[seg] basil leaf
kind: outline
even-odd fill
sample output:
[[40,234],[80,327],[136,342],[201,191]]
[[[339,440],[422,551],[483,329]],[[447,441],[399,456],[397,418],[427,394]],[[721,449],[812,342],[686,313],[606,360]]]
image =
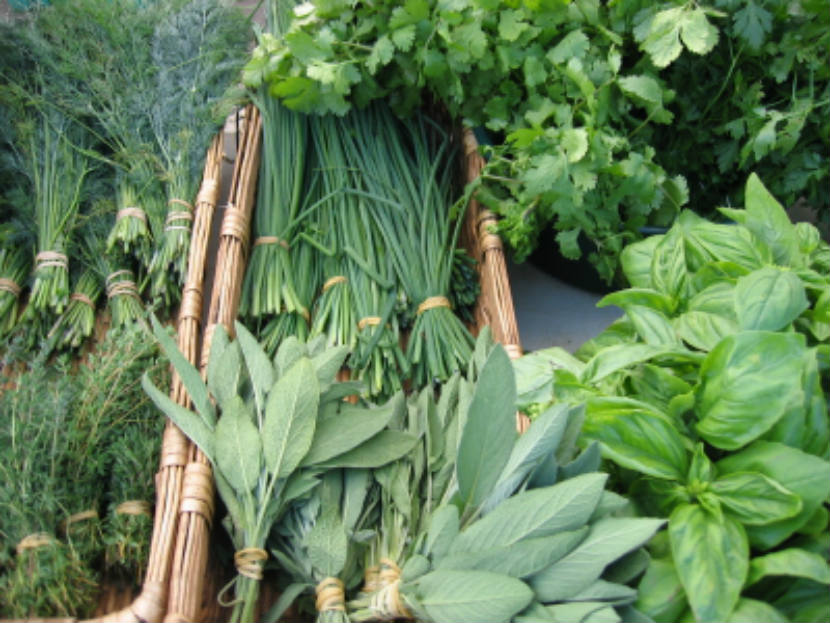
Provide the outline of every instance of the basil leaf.
[[684,299],[686,294],[688,277],[683,240],[683,235],[679,226],[674,226],[658,243],[654,248],[654,253],[651,259],[651,282],[655,290],[659,291],[675,299]]
[[655,249],[664,236],[652,236],[625,246],[620,254],[620,260],[624,274],[632,287],[656,290],[652,280],[651,271],[652,259],[655,253]]
[[459,443],[456,468],[460,496],[465,510],[479,507],[491,492],[510,456],[516,434],[515,427],[516,391],[511,361],[502,347],[498,344],[491,352],[476,383]]
[[533,593],[529,587],[519,580],[505,575],[482,571],[460,571],[439,569],[426,574],[414,582],[417,599],[433,621],[475,621],[483,623],[505,623],[530,603],[533,598]]
[[824,556],[798,548],[789,548],[763,556],[755,557],[750,564],[749,574],[746,583],[747,587],[767,577],[778,576],[800,577],[806,578],[821,584],[830,585],[830,566]]
[[684,504],[677,507],[670,516],[668,530],[672,553],[678,575],[684,588],[690,605],[698,621],[726,621],[736,605],[747,574],[749,563],[749,546],[744,529],[736,520],[726,516],[721,522],[697,505]]
[[645,343],[655,346],[680,346],[678,337],[668,319],[663,313],[644,306],[630,305],[625,308],[626,313],[639,335]]
[[740,327],[747,330],[762,330],[775,331],[786,328],[809,307],[805,289],[798,276],[791,272],[774,267],[764,267],[738,279],[735,289],[735,307]]
[[789,491],[776,482],[756,472],[731,472],[710,483],[709,490],[717,495],[719,502],[730,511],[731,515],[746,525],[763,525],[795,516],[802,510],[802,503],[799,496]]
[[676,307],[676,302],[673,298],[655,290],[647,288],[630,288],[607,294],[595,305],[600,308],[612,305],[625,309],[631,306],[643,306],[670,316],[674,311]]
[[617,371],[671,352],[676,349],[676,346],[670,345],[657,346],[649,344],[637,344],[625,343],[609,346],[602,349],[588,361],[580,377],[582,382],[590,384],[594,383]]
[[699,418],[696,429],[706,441],[718,448],[732,450],[742,447],[767,431],[784,415],[793,395],[800,392],[805,346],[803,335],[756,331],[749,331],[725,338],[707,355],[701,367],[696,411]]
[[719,314],[701,311],[688,311],[677,318],[674,322],[674,328],[678,336],[685,342],[694,348],[703,351],[711,351],[725,338],[738,332],[738,326],[736,322]]
[[249,408],[240,397],[234,396],[229,402],[222,405],[222,414],[216,426],[215,441],[216,467],[240,496],[249,494],[254,488],[261,473],[262,457],[262,443],[257,429],[252,420],[252,415]]
[[765,602],[747,598],[741,598],[726,623],[757,623],[762,621],[765,623],[789,623],[789,619],[774,607]]
[[652,409],[648,404],[625,398],[596,398],[588,401],[583,432],[584,439],[599,441],[606,457],[621,465],[658,478],[682,481],[688,470],[688,455],[676,424],[666,416]]

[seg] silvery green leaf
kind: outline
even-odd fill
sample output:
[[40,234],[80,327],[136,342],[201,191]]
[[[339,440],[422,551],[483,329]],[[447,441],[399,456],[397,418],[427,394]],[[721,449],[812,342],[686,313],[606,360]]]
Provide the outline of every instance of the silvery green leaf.
[[207,368],[207,381],[209,390],[214,396],[218,404],[223,404],[238,394],[239,383],[242,370],[241,352],[238,341],[230,342],[223,325],[217,325],[211,341],[211,353]]
[[603,491],[599,502],[590,519],[592,522],[609,515],[619,512],[629,505],[629,501],[624,497],[611,491]]
[[142,377],[142,387],[153,402],[192,442],[196,444],[206,457],[213,463],[215,462],[213,429],[207,424],[194,412],[176,403],[165,394],[156,388],[146,372]]
[[564,480],[586,473],[599,471],[601,463],[601,452],[600,445],[594,441],[589,444],[578,456],[578,457],[566,465],[560,466],[559,479]]
[[344,398],[350,396],[360,396],[365,388],[365,383],[362,381],[341,381],[333,384],[320,394],[320,404],[323,405],[333,402],[339,402]]
[[258,412],[263,412],[265,401],[265,396],[272,387],[275,381],[275,375],[273,366],[265,351],[256,339],[244,325],[237,321],[235,325],[236,334],[253,388]]
[[402,582],[412,582],[430,571],[431,566],[429,561],[424,555],[415,554],[408,558],[401,571],[401,578]]
[[309,559],[314,569],[326,576],[337,576],[342,570],[346,562],[348,551],[348,537],[336,509],[331,509],[322,513],[315,524],[306,536],[305,543]]
[[586,588],[570,598],[569,601],[600,601],[616,605],[621,605],[635,602],[637,595],[637,590],[623,584],[615,583],[599,579]]
[[504,575],[481,571],[435,570],[414,581],[416,599],[433,621],[475,621],[481,623],[505,623],[530,603],[533,598],[533,593],[528,586],[519,580]]
[[451,553],[482,550],[502,546],[508,546],[523,539],[553,535],[559,532],[574,530],[585,525],[600,500],[608,474],[593,473],[577,477],[553,486],[525,491],[506,500],[489,513],[463,530],[451,547]]
[[553,614],[549,608],[536,601],[534,601],[524,610],[513,618],[513,623],[559,623],[558,619],[554,618]]
[[317,423],[311,447],[301,464],[306,466],[323,463],[356,447],[381,431],[395,415],[406,408],[405,399],[400,391],[384,405],[372,408],[367,408],[344,404],[338,415]]
[[216,466],[239,495],[249,494],[254,488],[261,473],[262,457],[262,447],[260,437],[248,408],[242,399],[236,396],[223,406],[223,412],[216,426],[215,438]]
[[339,346],[341,347],[328,348],[312,357],[311,360],[317,375],[322,390],[326,390],[335,380],[337,374],[343,365],[349,353],[349,346]]
[[433,560],[438,560],[446,555],[459,532],[459,513],[457,507],[453,505],[443,505],[433,512],[425,545],[425,553],[429,555]]
[[469,378],[474,380],[478,378],[488,358],[489,354],[493,347],[493,342],[492,333],[489,325],[486,325],[479,333],[476,339],[471,362],[471,366]]
[[[530,584],[539,599],[544,602],[556,601],[568,599],[586,588],[599,578],[606,566],[628,552],[643,545],[664,524],[663,520],[639,518],[635,519],[604,518],[591,526],[591,532],[577,548],[549,568],[530,578]],[[570,483],[577,479],[572,479],[561,484]]]
[[196,411],[207,426],[213,426],[216,422],[215,408],[209,398],[207,389],[197,369],[183,355],[175,342],[159,323],[155,316],[150,316],[155,336],[185,387]]
[[303,357],[294,364],[288,372],[279,378],[270,390],[266,399],[262,436],[265,463],[268,471],[280,477],[285,477],[297,468],[311,446],[315,431],[319,396],[318,382],[310,360]]
[[483,513],[487,512],[515,492],[518,487],[537,466],[551,453],[557,448],[567,427],[569,408],[564,404],[557,404],[548,409],[532,421],[530,428],[516,441],[506,465],[496,485],[482,507]]
[[616,606],[614,609],[625,623],[656,623],[652,618],[640,611],[630,604],[627,604],[622,606]]
[[308,341],[306,345],[308,351],[308,355],[311,359],[322,353],[326,348],[326,335],[318,335]]
[[242,525],[244,519],[242,514],[242,510],[239,502],[239,498],[228,481],[221,472],[214,470],[213,474],[216,487],[219,496],[225,505],[233,525],[238,526]]
[[460,373],[456,372],[443,384],[437,407],[437,414],[443,426],[446,426],[450,416],[450,413],[454,410],[458,403],[458,397],[460,378]]
[[296,362],[302,357],[308,357],[308,351],[306,345],[294,336],[289,336],[281,342],[274,359],[274,366],[278,376],[283,376],[291,367]]
[[283,615],[299,596],[308,589],[312,588],[311,584],[299,583],[292,583],[282,590],[279,598],[269,610],[264,614],[262,619],[263,623],[278,623],[281,619]]
[[620,623],[621,619],[612,606],[604,602],[575,602],[556,604],[547,606],[553,615],[555,621],[578,621],[581,623]]
[[284,486],[281,497],[283,506],[290,502],[304,497],[313,490],[320,484],[320,480],[317,474],[304,470],[300,471],[296,471],[290,475]]
[[531,473],[529,483],[529,488],[540,488],[554,485],[558,482],[559,468],[559,464],[557,460],[555,452],[551,452]]
[[620,584],[628,584],[644,573],[651,563],[651,558],[645,548],[642,547],[627,554],[610,565],[603,574],[603,579]]
[[340,468],[377,468],[399,459],[408,454],[418,442],[418,438],[413,435],[399,431],[384,430],[348,451],[334,456],[322,462],[313,464],[325,469]]
[[481,371],[471,401],[459,444],[456,468],[459,487],[465,510],[478,508],[491,492],[509,458],[516,435],[515,424],[516,395],[514,374],[509,357],[501,346],[497,345],[491,352]]
[[347,532],[351,533],[355,528],[362,512],[365,500],[368,493],[371,482],[371,476],[368,469],[347,469],[344,473],[342,512],[343,522]]
[[584,539],[588,532],[588,526],[576,530],[560,532],[554,535],[536,538],[527,538],[508,545],[482,549],[478,551],[449,554],[435,562],[435,568],[481,570],[504,574],[516,578],[526,578],[548,567],[574,549]]

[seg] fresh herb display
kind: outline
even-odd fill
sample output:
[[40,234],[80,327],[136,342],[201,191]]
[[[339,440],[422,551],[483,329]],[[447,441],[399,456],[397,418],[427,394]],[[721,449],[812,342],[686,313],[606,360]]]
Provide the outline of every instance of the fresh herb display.
[[[828,135],[827,111],[830,72],[819,51],[827,48],[828,15],[817,1],[736,4],[719,0],[712,7],[684,2],[602,4],[596,0],[511,5],[463,0],[452,3],[413,0],[403,3],[310,2],[297,7],[292,25],[282,37],[263,36],[246,68],[245,82],[252,87],[264,84],[290,108],[307,112],[343,114],[374,99],[387,98],[398,113],[407,116],[432,94],[439,99],[454,117],[496,132],[496,142],[477,188],[479,199],[503,217],[498,229],[521,260],[535,247],[539,232],[553,222],[563,256],[579,258],[581,233],[596,244],[590,259],[608,282],[617,270],[617,258],[625,243],[638,238],[640,225],[668,225],[685,202],[707,213],[713,205],[740,202],[738,178],[759,167],[776,179],[776,189],[789,204],[804,194],[822,210],[827,204],[827,170],[818,154]],[[701,133],[711,148],[699,158]]]
[[48,337],[57,336],[59,346],[70,346],[77,349],[92,333],[95,325],[96,305],[98,299],[102,292],[101,282],[97,273],[91,269],[85,269],[76,280],[66,309],[51,329]]
[[21,295],[31,268],[31,250],[23,246],[14,245],[10,235],[0,235],[0,243],[2,247],[0,251],[0,336],[8,333],[16,324],[19,313]]
[[714,224],[685,211],[668,233],[628,246],[620,259],[632,288],[608,295],[600,304],[621,306],[626,316],[568,358],[555,351],[529,356],[549,370],[526,384],[528,395],[519,401],[587,401],[583,440],[599,442],[605,457],[618,466],[617,482],[645,511],[669,515],[667,539],[654,545],[654,559],[641,585],[640,609],[657,620],[723,621],[738,617],[761,620],[823,621],[828,615],[827,587],[830,575],[825,553],[830,486],[824,476],[830,468],[830,422],[827,410],[828,299],[830,292],[826,279],[830,249],[811,224],[792,225],[783,208],[753,174],[745,186],[746,208],[721,210],[736,224]]
[[182,357],[173,340],[155,325],[157,338],[182,379],[195,405],[195,413],[175,404],[145,376],[143,385],[155,404],[195,442],[212,463],[218,491],[229,512],[227,527],[236,550],[234,560],[238,573],[234,581],[233,621],[252,621],[265,561],[269,558],[265,541],[274,523],[280,519],[290,502],[305,495],[320,483],[318,479],[326,470],[357,466],[372,468],[393,461],[412,448],[417,438],[405,433],[385,430],[391,419],[399,418],[406,405],[401,394],[375,409],[349,404],[341,399],[355,391],[353,385],[333,382],[349,351],[343,347],[326,349],[322,339],[305,345],[290,338],[279,347],[273,363],[251,334],[238,322],[235,327],[237,339],[231,342],[220,325],[213,334],[206,386],[193,366]]

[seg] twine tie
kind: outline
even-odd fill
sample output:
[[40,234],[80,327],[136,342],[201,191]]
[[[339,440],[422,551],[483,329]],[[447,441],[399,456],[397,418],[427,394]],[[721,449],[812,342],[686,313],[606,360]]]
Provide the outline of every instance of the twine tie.
[[4,278],[0,278],[0,291],[5,291],[11,293],[14,297],[18,297],[22,291],[21,286],[14,281],[10,279]]
[[277,244],[281,246],[287,250],[290,248],[288,242],[282,239],[277,236],[261,236],[256,238],[253,245],[255,247],[262,245],[268,245]]
[[345,602],[344,585],[342,581],[335,577],[327,577],[318,584],[315,589],[316,597],[316,601],[315,605],[318,612],[331,611],[336,611],[345,612]]
[[443,307],[451,309],[452,307],[448,298],[444,296],[432,296],[425,299],[417,308],[417,315],[420,315],[431,309]]
[[42,251],[35,256],[36,270],[48,267],[53,267],[65,269],[68,269],[68,257],[62,253],[54,251]]
[[381,325],[382,318],[377,316],[368,316],[361,319],[358,323],[358,330],[363,330],[367,325],[372,327]]
[[147,217],[144,210],[135,206],[131,206],[120,209],[116,214],[116,223],[126,218],[136,218],[146,224],[147,222]]
[[234,557],[234,563],[239,574],[259,582],[263,577],[262,567],[268,556],[267,551],[261,548],[249,547],[235,552]]
[[348,281],[346,277],[342,275],[338,275],[330,278],[323,284],[322,289],[323,293],[332,287],[340,283],[344,283]]
[[118,505],[114,511],[116,515],[126,515],[139,516],[144,515],[150,517],[152,516],[150,511],[151,507],[150,503],[144,500],[128,500]]

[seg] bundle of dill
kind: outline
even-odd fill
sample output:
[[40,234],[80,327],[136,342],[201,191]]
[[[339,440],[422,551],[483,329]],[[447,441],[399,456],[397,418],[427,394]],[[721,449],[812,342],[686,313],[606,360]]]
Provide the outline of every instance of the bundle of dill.
[[7,230],[0,234],[0,336],[7,334],[15,325],[17,321],[21,294],[26,283],[31,267],[31,250],[25,246],[20,246],[13,241],[13,232]]
[[156,24],[150,58],[157,70],[150,113],[150,123],[159,153],[167,201],[167,211],[162,230],[155,232],[156,247],[150,268],[151,289],[154,296],[163,298],[168,304],[178,300],[186,270],[194,199],[200,183],[204,160],[210,141],[225,119],[224,95],[228,88],[239,76],[249,40],[249,24],[240,11],[218,0],[191,0],[175,6],[166,18]]

